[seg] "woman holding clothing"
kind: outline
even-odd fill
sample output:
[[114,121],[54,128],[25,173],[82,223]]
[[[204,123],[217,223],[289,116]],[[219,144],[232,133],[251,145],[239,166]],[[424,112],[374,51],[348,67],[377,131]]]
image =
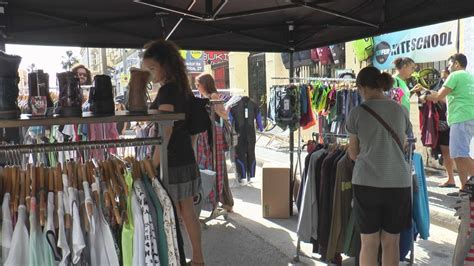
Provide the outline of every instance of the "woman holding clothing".
[[[169,184],[165,184],[167,190],[176,206],[178,215],[183,222],[190,239],[192,248],[192,265],[203,265],[204,261],[202,249],[200,224],[194,209],[193,201],[193,197],[199,193],[201,185],[200,173],[196,161],[192,144],[191,135],[187,129],[185,121],[176,121],[172,127],[165,128],[165,133],[170,137],[167,149],[168,151],[168,180]],[[156,98],[150,108],[171,112],[186,113],[193,94],[187,77],[185,64],[176,45],[168,41],[161,40],[155,41],[146,45],[143,57],[143,67],[151,73],[154,83],[159,83],[162,85]],[[155,149],[153,156],[153,162],[155,167],[159,166],[160,160],[159,149]]]
[[[354,210],[356,221],[361,233],[361,242],[360,265],[377,265],[378,249],[382,245],[382,266],[399,265],[399,243],[400,233],[411,227],[411,178],[408,164],[403,151],[408,133],[412,128],[406,111],[399,104],[385,96],[384,92],[392,88],[394,81],[389,74],[380,72],[376,67],[366,67],[359,72],[356,81],[359,92],[364,100],[363,104],[353,109],[348,117],[346,128],[351,137],[348,152],[351,159],[355,161],[353,174]],[[385,127],[379,119],[385,121]],[[388,131],[390,126],[392,133]]]
[[[228,148],[228,143],[226,143],[224,124],[229,120],[229,115],[223,104],[217,104],[213,106],[215,113],[215,124],[214,122],[215,134],[214,139],[216,143],[211,144],[216,146],[216,154],[215,158],[216,162],[216,170],[210,160],[213,148],[209,144],[208,132],[204,132],[198,135],[197,142],[198,151],[197,158],[199,166],[203,169],[211,169],[216,172],[218,183],[218,201],[222,203],[224,209],[232,213],[234,203],[228,179],[225,152]],[[203,97],[213,100],[221,100],[224,98],[218,92],[216,88],[214,78],[209,74],[203,73],[195,78],[195,85],[202,96]],[[221,124],[221,119],[223,120]]]

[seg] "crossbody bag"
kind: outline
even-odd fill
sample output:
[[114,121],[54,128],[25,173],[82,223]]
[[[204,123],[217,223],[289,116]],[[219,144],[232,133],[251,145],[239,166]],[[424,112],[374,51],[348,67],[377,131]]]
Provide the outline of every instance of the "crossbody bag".
[[[384,119],[377,114],[374,110],[365,104],[361,104],[360,106],[375,118],[390,134],[395,142],[396,142],[398,147],[399,147],[402,154],[405,154],[404,150],[403,145],[399,137],[393,129],[386,123]],[[418,184],[414,176],[412,176],[412,182],[413,191],[416,192],[418,191]]]

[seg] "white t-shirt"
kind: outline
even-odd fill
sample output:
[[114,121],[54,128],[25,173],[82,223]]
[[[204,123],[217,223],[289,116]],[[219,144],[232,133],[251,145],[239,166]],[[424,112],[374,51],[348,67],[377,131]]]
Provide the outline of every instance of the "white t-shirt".
[[74,264],[78,263],[81,257],[82,250],[86,247],[81,226],[81,218],[79,212],[79,204],[78,191],[76,188],[68,187],[69,195],[69,203],[71,207],[72,213],[72,263]]
[[49,192],[48,194],[47,213],[47,218],[46,225],[44,228],[44,237],[46,240],[48,248],[48,256],[50,256],[54,262],[59,262],[61,259],[61,255],[58,249],[57,244],[57,238],[55,230],[54,219],[54,212],[55,208],[54,201],[54,192]]
[[8,256],[11,246],[12,242],[13,228],[11,217],[10,206],[9,208],[10,198],[10,193],[5,193],[3,198],[2,209],[2,234],[1,238],[2,250],[2,263],[6,263],[5,262]]
[[62,257],[61,261],[59,265],[64,266],[68,265],[67,260],[68,257],[70,253],[70,249],[67,240],[64,217],[66,213],[64,205],[65,199],[64,193],[60,190],[58,193],[58,200],[57,198],[58,204],[58,223],[59,227],[58,232],[58,239],[57,246],[61,249],[62,253]]
[[28,231],[26,227],[26,220],[27,214],[25,205],[20,205],[18,208],[18,219],[13,233],[10,252],[4,265],[18,266],[19,265],[29,265],[29,238]]
[[110,230],[110,228],[102,213],[102,211],[94,205],[93,219],[95,223],[95,231],[89,233],[90,242],[91,266],[110,265],[120,265],[118,256],[115,247],[114,239]]
[[133,266],[145,266],[145,233],[143,217],[137,197],[133,191],[131,191],[131,199],[133,218],[134,227],[133,246]]

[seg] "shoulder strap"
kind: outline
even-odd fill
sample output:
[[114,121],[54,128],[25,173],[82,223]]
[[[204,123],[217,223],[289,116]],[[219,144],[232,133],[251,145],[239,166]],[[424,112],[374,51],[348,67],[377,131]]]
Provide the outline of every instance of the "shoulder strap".
[[361,104],[360,106],[374,117],[386,130],[390,133],[392,137],[399,147],[402,152],[403,154],[404,152],[404,151],[402,143],[399,137],[396,133],[383,119],[383,118],[378,115],[375,111],[365,104]]

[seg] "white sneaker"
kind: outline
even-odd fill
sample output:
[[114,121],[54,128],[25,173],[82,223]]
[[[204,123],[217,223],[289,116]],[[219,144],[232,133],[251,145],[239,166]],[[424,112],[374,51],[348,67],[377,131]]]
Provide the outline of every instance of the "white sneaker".
[[240,187],[241,186],[246,186],[248,183],[247,179],[243,179],[239,180]]

